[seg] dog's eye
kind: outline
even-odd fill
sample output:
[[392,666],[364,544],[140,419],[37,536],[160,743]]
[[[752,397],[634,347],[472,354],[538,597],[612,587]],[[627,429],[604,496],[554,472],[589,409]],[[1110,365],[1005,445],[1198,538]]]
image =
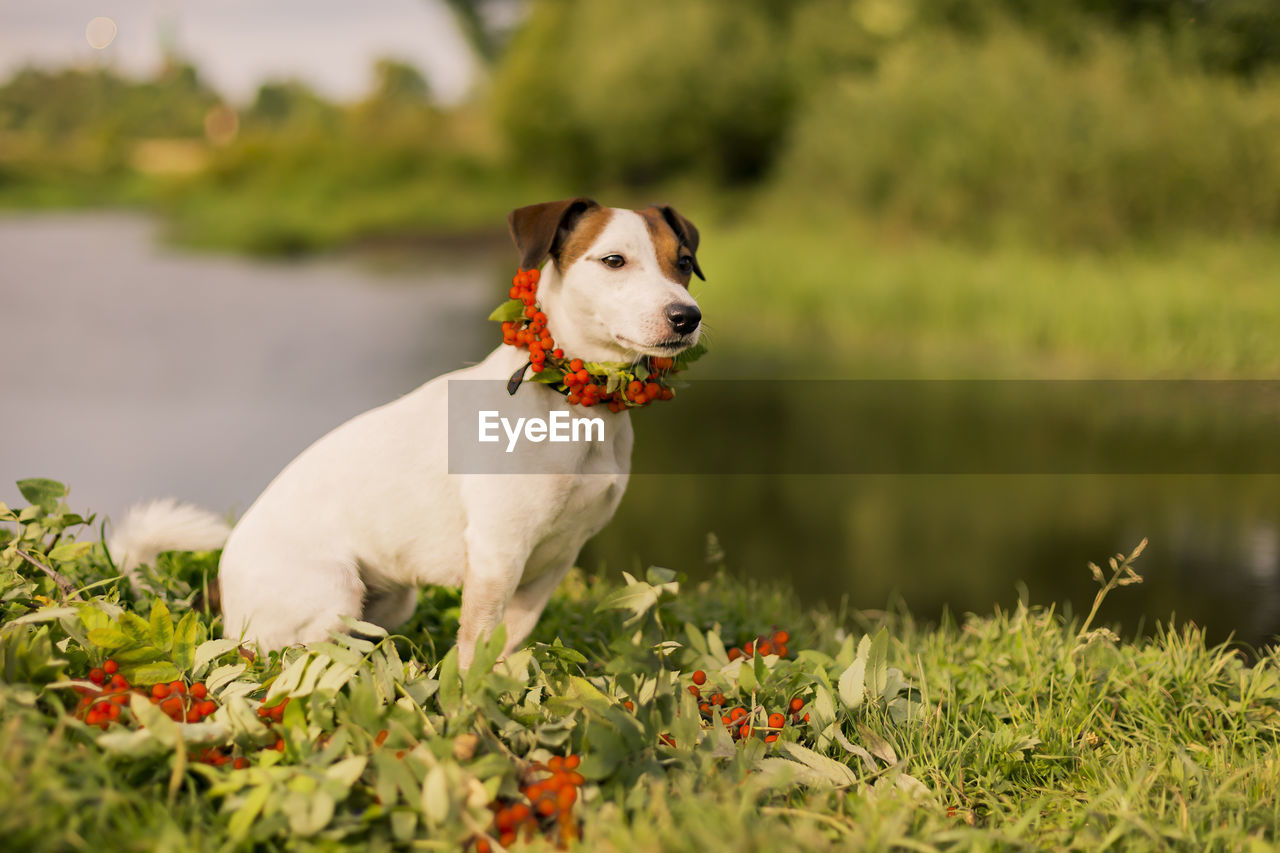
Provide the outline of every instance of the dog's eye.
[[693,261],[691,256],[681,256],[677,262],[677,268],[682,273],[691,273],[693,266]]
[[623,267],[626,262],[622,256],[617,254],[612,254],[601,258],[601,262],[610,268],[617,269]]

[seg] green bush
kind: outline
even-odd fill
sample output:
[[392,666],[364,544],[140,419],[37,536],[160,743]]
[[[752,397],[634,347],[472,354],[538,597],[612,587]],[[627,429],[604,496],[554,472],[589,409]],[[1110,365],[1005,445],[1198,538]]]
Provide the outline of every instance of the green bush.
[[1280,104],[1273,79],[1249,85],[1180,68],[1155,41],[1129,45],[1098,34],[1075,57],[1056,54],[1025,34],[1005,28],[978,42],[940,35],[917,35],[887,51],[872,74],[839,74],[809,96],[778,177],[778,191],[797,206],[827,214],[853,212],[912,230],[984,238],[1006,233],[1061,244],[1113,244],[1129,238],[1192,230],[1214,233],[1272,230],[1280,223]]
[[731,183],[756,178],[767,168],[783,138],[791,116],[793,85],[786,54],[778,49],[779,31],[787,25],[787,5],[763,0],[690,4],[667,0],[646,4],[641,14],[634,4],[615,0],[560,0],[535,4],[530,19],[516,39],[494,82],[497,116],[519,163],[578,181],[644,185],[680,174],[699,174]]

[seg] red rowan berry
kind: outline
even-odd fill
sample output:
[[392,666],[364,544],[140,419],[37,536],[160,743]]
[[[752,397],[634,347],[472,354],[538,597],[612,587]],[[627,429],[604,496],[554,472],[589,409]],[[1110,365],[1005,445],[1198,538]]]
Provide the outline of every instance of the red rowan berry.
[[697,670],[692,675],[692,681],[697,685],[701,685],[706,682],[707,678],[705,671]]
[[157,699],[165,699],[169,694],[169,688],[167,684],[160,683],[152,686],[151,695]]
[[774,635],[773,639],[776,644],[785,644],[789,641],[790,637],[789,633],[784,630],[779,630]]
[[107,659],[103,666],[103,670],[107,675],[115,674],[118,670],[118,663],[112,659]]
[[795,697],[790,701],[789,706],[793,712],[798,712],[803,707],[805,703],[803,699],[799,697]]
[[105,674],[103,669],[94,667],[96,668],[91,669],[89,675],[89,680],[95,684],[102,685],[105,679]]
[[204,699],[207,694],[207,689],[205,684],[201,682],[197,682],[190,687],[190,694],[197,699]]
[[556,793],[556,803],[560,809],[565,810],[569,809],[575,801],[577,796],[577,789],[572,786],[564,786]]
[[774,713],[769,715],[768,722],[770,728],[780,728],[784,726],[785,722],[785,718],[783,713]]

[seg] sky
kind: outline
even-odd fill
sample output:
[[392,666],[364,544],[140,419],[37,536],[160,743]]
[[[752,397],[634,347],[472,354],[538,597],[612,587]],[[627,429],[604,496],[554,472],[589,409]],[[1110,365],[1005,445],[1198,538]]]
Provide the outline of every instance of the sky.
[[[372,83],[371,69],[375,59],[389,56],[419,67],[439,99],[451,103],[465,96],[478,67],[442,0],[0,0],[0,80],[26,64],[48,67],[104,62],[132,75],[146,75],[159,65],[166,32],[180,54],[196,64],[204,80],[233,101],[248,101],[264,79],[299,79],[329,97],[348,101],[366,92]],[[114,20],[117,30],[113,41],[101,51],[91,47],[85,32],[91,20],[99,16]]]

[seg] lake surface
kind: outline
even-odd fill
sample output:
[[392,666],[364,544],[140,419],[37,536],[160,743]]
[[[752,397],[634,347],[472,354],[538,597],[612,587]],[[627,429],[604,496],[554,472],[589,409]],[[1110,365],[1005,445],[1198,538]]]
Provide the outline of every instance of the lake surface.
[[[13,480],[43,475],[70,483],[73,507],[114,516],[136,500],[172,495],[221,511],[242,512],[273,476],[306,445],[354,414],[395,398],[440,373],[481,359],[495,344],[487,313],[501,298],[515,254],[504,246],[423,252],[394,265],[347,257],[283,263],[184,253],[159,245],[153,224],[135,216],[93,213],[0,218],[0,332],[6,368],[0,372],[0,500],[21,504]],[[613,572],[656,563],[705,579],[706,534],[714,531],[726,555],[727,582],[740,575],[791,583],[809,601],[876,609],[902,602],[925,619],[1013,604],[1022,588],[1032,601],[1087,611],[1095,590],[1086,567],[1149,537],[1152,543],[1138,565],[1147,582],[1115,592],[1101,619],[1144,631],[1173,614],[1206,625],[1212,637],[1259,644],[1280,631],[1280,475],[930,473],[912,472],[830,475],[700,473],[636,475],[615,521],[586,548],[580,564]],[[666,420],[637,416],[638,456],[680,449]],[[739,416],[711,414],[695,427],[714,437],[745,429]],[[745,458],[742,470],[766,470]],[[1249,440],[1269,441],[1266,429]],[[710,363],[696,373],[715,375]]]

